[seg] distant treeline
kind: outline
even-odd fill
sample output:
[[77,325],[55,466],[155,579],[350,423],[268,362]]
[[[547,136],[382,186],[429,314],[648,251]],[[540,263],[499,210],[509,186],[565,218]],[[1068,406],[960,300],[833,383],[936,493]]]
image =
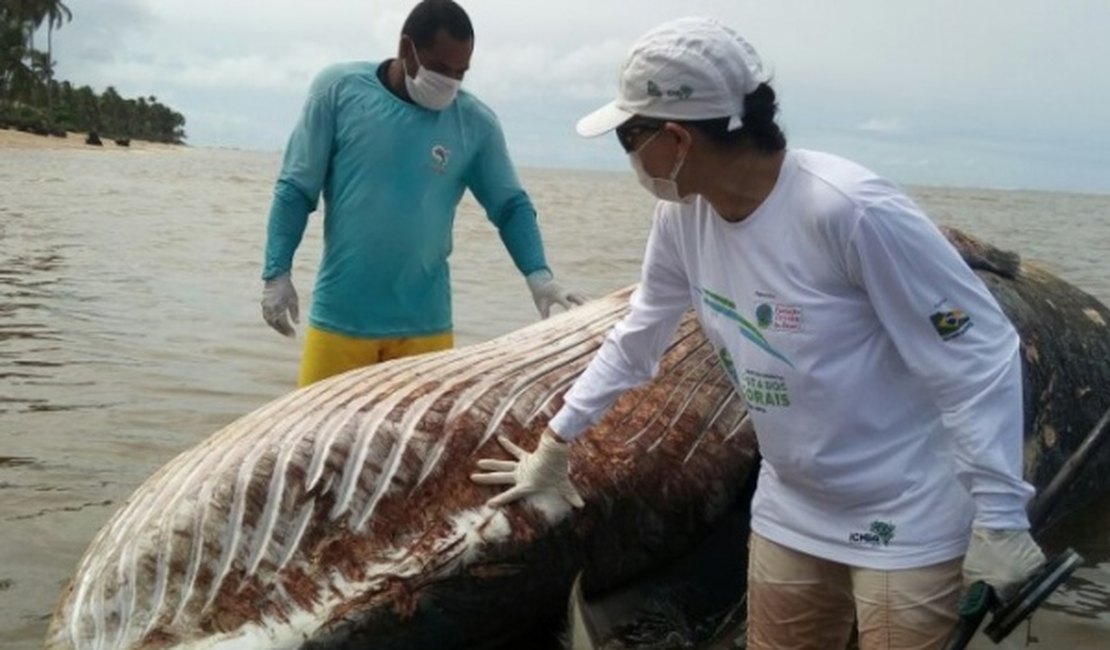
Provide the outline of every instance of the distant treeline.
[[[124,98],[111,86],[99,94],[87,85],[76,87],[67,81],[59,82],[53,79],[52,39],[54,31],[72,19],[71,11],[59,0],[1,0],[0,5],[0,127],[18,129],[41,134],[64,135],[66,131],[94,132],[113,139],[136,139],[181,144],[185,138],[185,116],[158,102],[157,97]],[[47,28],[47,50],[36,50],[34,39],[36,32],[45,24]]]

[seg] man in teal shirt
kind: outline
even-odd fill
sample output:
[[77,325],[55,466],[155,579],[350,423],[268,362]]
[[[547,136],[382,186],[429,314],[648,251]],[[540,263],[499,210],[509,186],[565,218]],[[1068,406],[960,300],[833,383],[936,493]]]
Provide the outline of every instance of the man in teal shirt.
[[300,377],[302,386],[351,369],[397,357],[449,348],[453,345],[449,267],[455,210],[467,187],[486,210],[516,266],[524,274],[538,309],[545,318],[555,303],[567,308],[583,299],[560,288],[547,265],[533,205],[516,177],[497,118],[480,100],[459,87],[468,68],[475,37],[466,11],[450,0],[423,0],[412,10],[402,29],[398,58],[379,63],[358,62],[330,66],[316,77],[288,144],[269,217],[262,306],[264,320],[284,336],[295,335],[290,320],[298,321],[298,302],[291,278],[292,258],[322,191],[326,207],[323,257],[317,279]]

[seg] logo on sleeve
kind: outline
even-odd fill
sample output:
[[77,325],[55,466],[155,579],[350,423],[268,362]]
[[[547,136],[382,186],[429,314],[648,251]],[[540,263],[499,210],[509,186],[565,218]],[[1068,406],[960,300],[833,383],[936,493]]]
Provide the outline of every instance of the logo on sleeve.
[[930,320],[935,330],[942,339],[946,341],[956,338],[971,328],[973,324],[970,317],[963,311],[959,309],[953,309],[946,311],[940,311],[936,312],[930,316]]

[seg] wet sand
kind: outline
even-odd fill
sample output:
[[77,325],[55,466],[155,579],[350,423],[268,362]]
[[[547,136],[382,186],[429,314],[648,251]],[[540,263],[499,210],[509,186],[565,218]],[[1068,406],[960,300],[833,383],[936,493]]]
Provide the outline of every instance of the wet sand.
[[117,146],[113,140],[102,137],[103,146],[85,145],[86,133],[80,132],[68,132],[67,137],[43,136],[17,131],[13,129],[0,129],[0,150],[9,149],[30,149],[51,150],[78,149],[108,151],[126,151],[130,150],[149,151],[179,151],[185,149],[185,145],[176,145],[143,141],[133,139],[128,147]]

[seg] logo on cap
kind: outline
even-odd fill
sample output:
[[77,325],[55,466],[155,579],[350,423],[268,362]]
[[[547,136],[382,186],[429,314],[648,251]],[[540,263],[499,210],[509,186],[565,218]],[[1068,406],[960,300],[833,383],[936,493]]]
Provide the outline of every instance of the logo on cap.
[[687,99],[693,95],[694,89],[689,86],[684,84],[676,89],[670,89],[663,91],[653,80],[647,80],[647,94],[652,97],[660,98],[664,97],[682,100]]

